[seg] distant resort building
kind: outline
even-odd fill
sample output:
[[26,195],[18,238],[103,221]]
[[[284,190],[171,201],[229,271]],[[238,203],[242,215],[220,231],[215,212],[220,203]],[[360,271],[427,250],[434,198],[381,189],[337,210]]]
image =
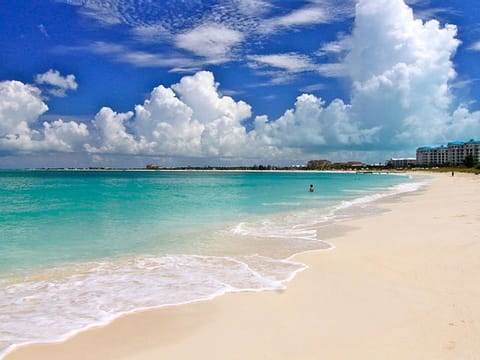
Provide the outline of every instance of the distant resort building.
[[386,166],[392,168],[406,168],[414,166],[417,164],[416,158],[392,158],[386,162]]
[[463,164],[467,156],[471,155],[475,163],[480,162],[480,140],[476,139],[472,139],[467,142],[457,141],[451,142],[446,145],[434,146],[424,146],[417,149],[416,156],[417,165],[452,165],[454,166]]

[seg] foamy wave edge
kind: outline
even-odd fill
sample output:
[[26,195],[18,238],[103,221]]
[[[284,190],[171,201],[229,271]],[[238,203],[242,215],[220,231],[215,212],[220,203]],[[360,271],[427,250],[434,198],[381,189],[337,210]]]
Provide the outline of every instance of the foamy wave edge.
[[[250,287],[234,286],[238,279],[233,279],[231,283],[224,283],[218,279],[213,279],[221,284],[221,288],[208,294],[184,301],[165,302],[160,304],[149,306],[136,306],[132,309],[125,311],[119,311],[94,320],[90,323],[81,325],[76,329],[69,331],[65,331],[64,335],[53,335],[52,337],[43,339],[39,338],[12,344],[8,346],[0,352],[0,359],[2,359],[17,348],[34,344],[56,343],[65,341],[79,333],[93,328],[107,325],[119,317],[144,311],[169,307],[178,306],[200,302],[209,301],[215,298],[228,293],[249,292],[278,291],[286,289],[285,283],[291,281],[298,273],[303,271],[309,267],[305,264],[287,259],[274,259],[257,255],[250,255],[244,257],[245,262],[235,258],[226,256],[181,255],[169,256],[167,255],[160,258],[144,258],[138,259],[139,262],[148,261],[161,262],[167,258],[174,259],[183,259],[183,261],[190,262],[194,260],[204,260],[211,261],[228,262],[232,265],[241,268],[249,275],[258,280],[257,284],[264,284],[264,286]],[[275,279],[276,274],[270,275],[261,274],[246,260],[255,258],[264,261],[294,267],[280,275],[281,279]],[[70,277],[66,287],[72,287],[71,281],[75,282],[78,276],[74,275]],[[100,262],[97,268],[90,271],[95,271],[106,265]],[[227,271],[224,276],[228,277],[229,273]],[[49,284],[44,284],[44,286],[49,286]],[[27,296],[23,298],[31,298]]]
[[416,192],[428,185],[428,181],[419,181],[417,182],[413,182],[403,183],[392,186],[381,192],[366,195],[352,200],[346,201],[342,201],[339,205],[335,207],[334,211],[342,210],[348,208],[348,207],[366,205],[382,199],[393,196]]
[[[50,343],[56,343],[65,341],[79,333],[97,327],[104,326],[121,317],[127,315],[150,310],[208,301],[228,293],[251,292],[276,291],[286,289],[285,283],[287,283],[294,279],[297,274],[309,268],[308,265],[292,260],[300,254],[321,251],[326,251],[335,249],[334,245],[323,240],[316,240],[329,246],[323,249],[308,250],[295,253],[285,259],[279,260],[271,259],[274,261],[296,265],[298,269],[291,271],[286,278],[277,282],[278,286],[269,286],[257,288],[242,288],[226,287],[209,295],[186,301],[167,303],[153,306],[139,307],[126,311],[121,311],[101,320],[96,321],[90,324],[68,332],[61,336],[57,336],[50,339],[26,341],[17,344],[13,344],[0,351],[0,360],[16,349],[33,344]],[[348,201],[343,201],[333,209],[333,213],[354,206],[368,205],[386,197],[410,193],[417,191],[428,185],[428,181],[423,181],[419,182],[412,182],[395,185],[382,192],[367,195]],[[188,255],[194,258],[222,258],[232,260],[237,263],[238,260],[228,257],[216,257],[210,256]],[[244,264],[248,269],[248,264],[244,263]],[[326,217],[331,220],[330,216]]]

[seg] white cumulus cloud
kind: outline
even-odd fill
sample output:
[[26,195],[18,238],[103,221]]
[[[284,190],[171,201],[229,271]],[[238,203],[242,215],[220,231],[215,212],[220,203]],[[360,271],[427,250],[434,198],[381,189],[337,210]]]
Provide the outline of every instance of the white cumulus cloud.
[[8,135],[22,135],[31,133],[30,125],[36,121],[38,117],[47,111],[48,107],[41,99],[41,91],[36,87],[17,81],[2,81],[0,84],[0,137],[4,137]]
[[136,119],[135,132],[139,137],[147,139],[149,145],[148,146],[147,152],[173,155],[180,155],[191,154],[191,156],[199,156],[201,153],[200,139],[203,127],[199,121],[193,118],[193,110],[179,99],[175,93],[171,88],[167,88],[161,85],[155,88],[143,105],[137,105],[135,108]]
[[133,136],[127,132],[126,125],[125,123],[132,118],[133,114],[132,112],[122,113],[118,113],[107,107],[103,107],[96,115],[93,123],[95,128],[97,131],[98,141],[100,145],[96,147],[89,144],[84,145],[88,152],[113,154],[117,153],[122,154],[135,154],[139,152],[139,145],[135,140]]
[[352,112],[364,127],[380,127],[380,144],[386,147],[396,144],[401,146],[440,141],[447,135],[450,121],[449,110],[453,100],[449,82],[456,77],[452,59],[460,42],[456,38],[456,27],[452,25],[441,26],[437,20],[424,21],[415,18],[412,10],[401,0],[361,0],[357,5],[354,31],[352,37],[352,47],[345,61],[353,82],[352,97]]
[[40,148],[47,150],[52,150],[60,152],[71,152],[80,150],[89,134],[86,124],[73,121],[64,122],[61,118],[50,123],[46,122],[43,123],[43,132],[44,138],[41,142]]
[[94,125],[100,135],[86,146],[87,152],[98,153],[140,154],[166,156],[201,157],[223,157],[236,156],[244,152],[248,134],[241,122],[252,115],[250,106],[242,101],[237,102],[230,97],[220,95],[212,73],[203,71],[191,76],[184,76],[180,82],[168,88],[161,85],[155,88],[143,104],[135,106],[135,112],[115,113],[111,108],[102,108],[95,118]]
[[[279,149],[300,149],[304,155],[333,150],[345,151],[370,148],[386,151],[390,149],[415,149],[418,145],[449,141],[453,138],[466,139],[477,133],[480,127],[479,113],[471,113],[465,106],[451,112],[456,100],[451,90],[456,74],[452,60],[460,43],[456,36],[458,31],[454,25],[441,25],[436,19],[425,22],[415,17],[412,10],[401,0],[361,0],[357,3],[354,31],[349,37],[344,37],[335,49],[348,50],[345,58],[338,68],[339,73],[344,73],[352,82],[350,103],[337,99],[328,104],[315,96],[305,94],[298,97],[294,108],[286,111],[279,119],[271,120],[264,116],[256,118],[253,133],[258,140],[275,145]],[[270,65],[281,63],[270,61]]]
[[39,117],[47,111],[48,107],[42,100],[41,90],[34,86],[17,81],[2,81],[0,84],[0,150],[11,152],[52,151],[76,151],[88,135],[88,130],[86,125],[77,123],[73,121],[65,122],[60,119],[50,123],[44,122],[41,126],[39,123]]
[[62,76],[58,70],[51,69],[44,73],[36,75],[35,80],[36,84],[41,85],[46,85],[48,93],[55,96],[62,97],[66,96],[66,91],[71,90],[76,90],[78,87],[75,76],[72,73],[66,76]]

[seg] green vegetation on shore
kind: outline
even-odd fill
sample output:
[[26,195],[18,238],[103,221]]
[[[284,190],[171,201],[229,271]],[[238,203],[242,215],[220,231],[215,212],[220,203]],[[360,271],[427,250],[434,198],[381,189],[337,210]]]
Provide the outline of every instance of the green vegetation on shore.
[[457,167],[453,167],[447,166],[449,167],[442,167],[422,168],[415,168],[411,170],[416,170],[429,171],[438,173],[449,172],[456,172],[469,173],[480,174],[480,167],[474,167],[470,168],[462,166]]

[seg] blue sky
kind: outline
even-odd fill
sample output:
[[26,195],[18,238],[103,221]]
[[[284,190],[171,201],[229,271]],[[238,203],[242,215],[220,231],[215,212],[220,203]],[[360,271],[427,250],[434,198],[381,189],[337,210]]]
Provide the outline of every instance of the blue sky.
[[480,89],[480,6],[477,1],[404,0],[311,0],[307,1],[253,0],[164,0],[67,0],[35,1],[19,0],[2,4],[0,17],[0,167],[71,166],[144,166],[147,162],[171,166],[180,165],[301,164],[316,158],[381,162],[390,157],[413,156],[418,146],[480,137],[480,106],[477,100]]

